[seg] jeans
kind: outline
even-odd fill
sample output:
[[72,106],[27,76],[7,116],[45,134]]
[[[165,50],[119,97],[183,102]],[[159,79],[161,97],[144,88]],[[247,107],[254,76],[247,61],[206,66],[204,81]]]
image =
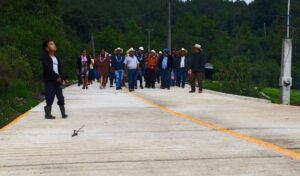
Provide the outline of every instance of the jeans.
[[186,83],[187,77],[187,72],[185,68],[179,68],[181,69],[177,69],[177,77],[176,86],[184,88]]
[[[145,69],[142,67],[140,67],[139,72],[137,74],[138,79],[136,79],[140,81],[140,86],[143,86],[143,78],[145,75]],[[137,82],[136,80],[135,85],[137,88]]]
[[64,97],[63,95],[62,86],[57,84],[57,82],[55,81],[48,81],[46,82],[45,83],[45,97],[47,106],[52,106],[54,101],[55,97],[56,96],[58,100],[57,104],[60,106],[66,105],[65,104]]
[[128,84],[129,90],[134,90],[135,84],[137,80],[137,70],[135,69],[128,69]]
[[109,74],[110,86],[113,86],[115,78],[115,73],[111,72],[109,72]]
[[174,86],[176,85],[177,79],[176,81],[177,76],[178,72],[177,74],[177,69],[173,69],[172,72],[174,78],[173,81],[170,77],[171,81],[170,79],[171,83],[171,85]]
[[161,87],[164,88],[170,88],[170,80],[171,82],[170,75],[170,70],[166,69],[162,69],[161,72]]
[[116,70],[115,73],[116,83],[116,87],[117,89],[122,87],[122,85],[124,74],[124,70]]
[[98,71],[95,69],[94,70],[94,75],[97,81],[98,80],[100,79],[100,72],[96,72]]

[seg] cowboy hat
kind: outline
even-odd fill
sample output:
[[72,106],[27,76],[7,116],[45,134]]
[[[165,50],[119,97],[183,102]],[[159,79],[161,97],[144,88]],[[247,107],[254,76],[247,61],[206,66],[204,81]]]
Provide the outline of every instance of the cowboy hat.
[[123,49],[119,47],[114,50],[115,54],[117,51],[121,51],[121,53],[123,53]]
[[198,48],[197,49],[201,50],[202,48],[200,44],[196,44],[192,47],[194,48]]
[[150,53],[152,53],[156,54],[156,51],[155,50],[151,50]]
[[144,51],[144,47],[142,46],[138,48],[140,49],[138,50]]
[[133,48],[129,48],[131,49],[127,50],[127,54],[129,54],[131,52],[135,52],[135,49]]
[[188,50],[184,48],[183,48],[179,51],[182,52],[188,53]]

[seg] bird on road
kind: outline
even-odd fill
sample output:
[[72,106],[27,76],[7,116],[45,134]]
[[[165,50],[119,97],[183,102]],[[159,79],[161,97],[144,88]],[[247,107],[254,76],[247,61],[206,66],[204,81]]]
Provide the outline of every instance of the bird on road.
[[80,133],[81,131],[84,127],[85,125],[82,126],[82,127],[77,130],[73,130],[72,138],[73,137],[78,136],[79,135],[79,131]]

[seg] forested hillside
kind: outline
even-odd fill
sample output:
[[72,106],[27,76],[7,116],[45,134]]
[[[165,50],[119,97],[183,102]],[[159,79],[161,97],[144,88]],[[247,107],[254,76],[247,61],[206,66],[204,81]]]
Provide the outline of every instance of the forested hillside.
[[[59,49],[58,54],[62,59],[66,74],[71,80],[74,75],[75,58],[79,53],[80,49],[86,47],[91,52],[90,38],[93,33],[97,52],[101,47],[111,52],[114,48],[120,46],[124,48],[135,47],[147,44],[147,36],[144,28],[153,28],[152,41],[153,49],[160,50],[166,46],[167,31],[166,18],[166,1],[161,0],[32,0],[1,0],[0,6],[0,113],[9,121],[10,114],[17,114],[24,111],[37,102],[35,98],[36,92],[42,92],[41,79],[41,42],[46,39],[53,39],[57,44]],[[286,0],[256,0],[248,5],[242,1],[233,2],[222,0],[193,0],[185,2],[173,0],[172,13],[173,47],[178,48],[184,47],[189,49],[195,43],[200,43],[208,55],[209,61],[214,64],[216,71],[214,78],[222,87],[222,91],[255,96],[260,89],[266,87],[278,87],[278,82],[280,70],[281,46],[281,40],[285,37],[286,11]],[[300,33],[300,0],[292,0],[292,19],[291,36],[294,42],[293,67],[294,89],[300,89],[300,43],[298,37]]]
[[[285,37],[286,29],[286,12],[287,4],[285,0],[258,0],[248,5],[242,1],[232,2],[221,0],[195,0],[184,2],[173,0],[172,12],[173,46],[177,48],[183,47],[190,48],[193,43],[197,42],[202,44],[209,56],[210,62],[213,62],[220,74],[215,74],[220,79],[231,79],[235,81],[238,79],[247,79],[248,84],[252,84],[264,86],[278,87],[278,83],[281,53],[281,40]],[[97,49],[103,47],[110,50],[119,45],[123,47],[146,45],[147,40],[145,28],[151,27],[155,30],[152,36],[152,44],[153,48],[159,50],[166,46],[167,29],[166,26],[166,2],[162,0],[128,0],[124,1],[112,0],[108,1],[100,0],[62,0],[63,14],[63,19],[66,24],[76,31],[82,41],[89,41],[91,33],[94,35]],[[296,48],[300,44],[298,38],[300,19],[300,1],[293,0],[292,3],[292,23],[291,36],[294,40],[294,67],[293,71],[294,83],[294,88],[300,88],[300,72],[298,68],[300,64],[299,56],[300,50]],[[244,74],[235,74],[234,70],[225,69],[231,67],[244,67],[243,71],[246,77],[243,78],[238,77]],[[224,75],[234,75],[232,78],[224,77]]]

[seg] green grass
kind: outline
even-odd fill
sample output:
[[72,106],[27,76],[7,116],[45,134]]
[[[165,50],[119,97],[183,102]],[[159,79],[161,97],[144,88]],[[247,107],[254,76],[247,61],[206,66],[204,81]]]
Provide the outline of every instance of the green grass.
[[[265,88],[261,91],[265,94],[269,97],[270,97],[269,99],[274,103],[280,103],[280,90],[277,88]],[[296,90],[292,90],[291,97],[291,104],[294,105],[300,105],[300,91]]]
[[41,88],[40,84],[32,85],[28,83],[20,82],[15,82],[11,85],[9,89],[3,90],[0,91],[0,128],[4,127],[6,125],[12,121],[21,114],[27,111],[38,104],[40,102],[34,98],[35,93],[33,92],[40,92]]
[[[263,88],[259,90],[257,90],[257,94],[253,93],[247,95],[243,94],[244,96],[248,96],[258,98],[262,98],[267,99],[275,103],[279,104],[280,102],[280,89],[278,88]],[[238,93],[228,91],[229,89],[227,88],[225,89],[222,83],[218,81],[214,81],[206,80],[204,82],[204,88],[207,89],[221,92],[228,93],[236,94]],[[291,97],[291,104],[294,105],[300,106],[300,91],[298,90],[292,90]],[[262,93],[266,95],[268,97],[263,96]],[[240,94],[239,94],[237,95],[242,95]]]

